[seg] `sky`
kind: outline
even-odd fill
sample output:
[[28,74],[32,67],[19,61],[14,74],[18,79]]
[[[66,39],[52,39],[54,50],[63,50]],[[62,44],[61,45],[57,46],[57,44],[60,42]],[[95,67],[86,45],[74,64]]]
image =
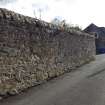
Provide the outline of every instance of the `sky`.
[[77,25],[81,27],[83,29],[89,25],[89,24],[93,23],[97,25],[97,26],[101,26],[105,27],[105,12],[104,14],[105,6],[105,0],[0,0],[0,8],[6,8],[8,9],[27,16],[40,18],[41,16],[41,19],[47,21],[47,22],[51,22],[56,17],[62,20],[65,19],[67,23]]

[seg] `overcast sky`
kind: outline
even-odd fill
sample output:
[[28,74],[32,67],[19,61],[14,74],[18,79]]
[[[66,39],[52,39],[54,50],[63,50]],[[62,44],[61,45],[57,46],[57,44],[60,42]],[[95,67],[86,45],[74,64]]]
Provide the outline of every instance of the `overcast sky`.
[[105,7],[105,0],[0,0],[0,7],[9,9],[15,11],[19,13],[33,17],[36,16],[38,19],[39,17],[39,12],[41,9],[41,18],[46,21],[50,22],[53,18],[58,17],[62,18],[60,19],[65,19],[68,23],[78,25],[84,28],[90,24],[90,23],[94,23],[99,26],[104,26],[105,28],[105,11],[104,13]]

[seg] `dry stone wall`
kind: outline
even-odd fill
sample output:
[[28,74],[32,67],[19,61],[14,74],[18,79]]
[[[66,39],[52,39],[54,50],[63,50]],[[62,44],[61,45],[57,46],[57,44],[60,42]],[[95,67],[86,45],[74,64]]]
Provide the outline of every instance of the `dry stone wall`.
[[95,54],[95,41],[94,36],[79,31],[71,30],[63,30],[48,23],[32,18],[21,15],[5,9],[0,9],[0,96],[4,96],[8,94],[15,94],[23,90],[40,83],[51,78],[58,76],[64,73],[69,71],[74,68],[79,66],[93,59]]

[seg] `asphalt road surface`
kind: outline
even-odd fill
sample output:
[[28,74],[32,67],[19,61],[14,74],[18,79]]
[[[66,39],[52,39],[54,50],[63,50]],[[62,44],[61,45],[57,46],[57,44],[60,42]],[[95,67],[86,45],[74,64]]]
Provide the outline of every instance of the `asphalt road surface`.
[[105,55],[98,55],[100,56],[96,56],[96,60],[79,68],[73,72],[67,73],[61,76],[41,85],[29,89],[25,92],[18,95],[7,98],[0,102],[0,105],[105,105]]

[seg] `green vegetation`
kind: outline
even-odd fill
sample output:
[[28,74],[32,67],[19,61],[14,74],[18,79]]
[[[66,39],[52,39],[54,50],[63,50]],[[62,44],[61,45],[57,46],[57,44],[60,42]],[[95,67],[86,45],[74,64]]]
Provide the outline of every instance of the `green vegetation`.
[[51,22],[52,24],[56,26],[61,28],[62,29],[67,30],[71,29],[79,31],[82,31],[81,27],[77,26],[79,25],[74,25],[66,23],[66,20],[61,20],[57,18],[54,18]]

